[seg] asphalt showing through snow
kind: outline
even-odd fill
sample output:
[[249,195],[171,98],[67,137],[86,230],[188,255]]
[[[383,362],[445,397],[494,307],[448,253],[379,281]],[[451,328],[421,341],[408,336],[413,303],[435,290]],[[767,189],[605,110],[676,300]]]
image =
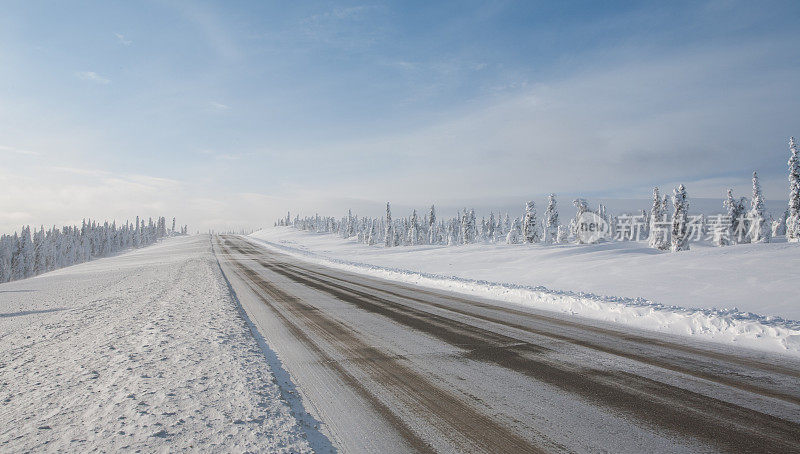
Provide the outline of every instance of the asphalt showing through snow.
[[661,451],[800,452],[800,362],[766,354],[725,349],[519,307],[372,278],[311,264],[255,245],[237,236],[215,237],[215,251],[246,313],[288,370],[309,411],[325,426],[321,429],[342,451],[463,451],[506,452],[598,451],[627,452]]

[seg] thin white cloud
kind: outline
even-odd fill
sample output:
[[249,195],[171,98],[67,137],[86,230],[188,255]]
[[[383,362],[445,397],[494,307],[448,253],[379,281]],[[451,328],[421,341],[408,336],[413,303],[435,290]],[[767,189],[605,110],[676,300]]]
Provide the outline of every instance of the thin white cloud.
[[213,101],[212,100],[209,104],[209,105],[216,110],[223,111],[229,110],[230,106],[225,104]]
[[114,33],[115,37],[116,36],[120,43],[126,46],[130,46],[133,42],[133,41],[128,39],[123,35],[119,33]]
[[21,149],[14,147],[0,145],[0,151],[4,152],[8,152],[23,155],[34,156],[38,156],[41,154],[32,150]]
[[[553,83],[528,86],[444,116],[445,120],[420,129],[393,135],[318,146],[278,155],[313,159],[317,167],[296,178],[300,185],[331,197],[365,194],[372,200],[399,200],[417,205],[432,201],[549,193],[611,194],[624,198],[647,197],[653,185],[689,184],[692,197],[718,197],[728,186],[746,195],[752,170],[758,170],[768,199],[785,199],[785,163],[788,155],[787,136],[798,131],[791,123],[792,104],[784,101],[796,95],[797,69],[768,70],[759,65],[767,58],[776,59],[787,53],[782,43],[763,41],[747,46],[702,49],[622,64],[597,65],[590,70]],[[742,75],[721,85],[716,75],[725,73]],[[748,83],[755,74],[763,84]],[[343,179],[342,174],[364,176]],[[723,175],[725,180],[709,180]]]
[[76,73],[76,76],[81,79],[105,85],[111,83],[110,80],[100,75],[93,71],[82,71]]
[[50,169],[54,171],[73,174],[82,175],[89,175],[98,177],[108,175],[109,172],[101,170],[85,168],[80,168],[61,166],[51,166]]

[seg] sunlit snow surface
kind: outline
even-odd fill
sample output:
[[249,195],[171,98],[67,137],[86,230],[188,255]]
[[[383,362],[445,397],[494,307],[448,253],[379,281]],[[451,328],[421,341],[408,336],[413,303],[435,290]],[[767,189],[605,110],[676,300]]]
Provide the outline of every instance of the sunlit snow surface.
[[81,452],[96,450],[104,452],[126,451],[197,450],[227,452],[304,452],[310,449],[301,429],[281,395],[267,360],[247,325],[220,272],[207,235],[165,239],[159,244],[121,255],[63,269],[33,278],[0,285],[0,402],[0,452],[49,451]]
[[617,242],[593,245],[526,245],[482,244],[449,247],[435,246],[395,247],[369,246],[328,234],[314,234],[287,227],[273,227],[251,234],[258,242],[306,259],[348,270],[411,283],[523,304],[539,308],[632,325],[641,328],[767,350],[800,355],[800,300],[797,293],[797,274],[794,270],[800,269],[800,243],[784,243],[740,245],[719,248],[692,243],[692,250],[678,253],[659,252],[640,242]]

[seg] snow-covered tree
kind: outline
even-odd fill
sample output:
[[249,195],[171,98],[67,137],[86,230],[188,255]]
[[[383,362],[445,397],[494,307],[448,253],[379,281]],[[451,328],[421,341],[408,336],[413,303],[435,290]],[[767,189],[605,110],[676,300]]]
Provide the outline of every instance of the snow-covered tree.
[[786,234],[788,242],[800,242],[800,153],[794,138],[791,136],[789,145],[790,147],[790,158],[788,162],[789,174],[789,195],[788,208],[789,214],[786,221]]
[[[46,230],[43,226],[38,230],[33,230],[28,226],[24,226],[19,233],[13,235],[0,235],[0,282],[26,278],[63,267],[110,255],[127,248],[134,247],[134,230],[127,221],[121,228],[113,221],[100,224],[95,221],[84,220],[81,227],[66,226],[60,229],[54,226]],[[155,222],[150,222],[147,237],[150,242],[154,242],[165,235],[166,218],[161,217]],[[143,246],[151,243],[138,243]]]
[[723,203],[723,206],[726,210],[727,217],[730,221],[729,239],[730,243],[749,243],[747,222],[745,217],[746,211],[745,205],[747,200],[743,197],[737,200],[732,193],[732,189],[728,189],[726,199]]
[[520,244],[522,241],[522,229],[519,220],[515,218],[513,221],[511,226],[507,234],[506,239],[506,244]]
[[371,221],[367,238],[367,244],[370,245],[374,245],[376,242],[376,221],[372,220],[374,221]]
[[778,219],[774,219],[771,224],[772,228],[771,235],[774,239],[774,237],[782,236],[786,234],[786,221],[788,217],[788,210],[785,210]]
[[771,231],[765,211],[765,202],[759,182],[757,172],[754,171],[752,180],[753,188],[753,196],[751,200],[751,208],[748,216],[750,224],[749,235],[753,243],[769,243]]
[[538,243],[540,239],[539,236],[539,230],[537,227],[537,223],[535,205],[533,201],[528,201],[526,204],[522,225],[523,240],[527,243]]
[[671,240],[671,250],[674,252],[689,250],[689,245],[687,232],[688,230],[688,212],[689,204],[685,187],[682,183],[678,188],[674,189],[673,194],[673,206],[674,208],[672,221]]
[[465,208],[461,217],[460,232],[460,236],[463,244],[468,244],[475,243],[477,238],[477,232],[476,219],[474,210],[468,210]]
[[576,213],[574,218],[570,222],[569,230],[571,235],[573,236],[578,244],[583,244],[581,237],[578,233],[578,231],[580,224],[580,219],[583,214],[589,210],[588,202],[582,198],[578,198],[573,200],[573,204],[576,209]]
[[385,227],[384,246],[387,247],[391,247],[395,246],[394,237],[394,231],[393,227],[391,211],[389,202],[387,202],[386,207]]
[[473,242],[477,241],[478,237],[478,225],[476,219],[476,215],[474,209],[470,209],[469,213],[471,232],[470,231]]
[[543,238],[545,244],[551,244],[558,241],[558,232],[559,222],[556,199],[554,194],[551,193],[548,198],[548,204],[544,215]]
[[560,244],[566,243],[569,242],[569,229],[567,226],[563,225],[559,225],[557,231],[557,237],[556,242]]
[[650,217],[650,222],[648,243],[651,248],[662,250],[666,250],[669,248],[668,235],[668,231],[666,227],[666,208],[657,187],[653,188],[653,202]]
[[418,216],[416,210],[413,210],[412,215],[410,222],[409,233],[409,245],[418,245],[420,242],[420,232],[419,221]]
[[428,240],[429,244],[436,244],[440,243],[435,206],[431,205],[428,216]]

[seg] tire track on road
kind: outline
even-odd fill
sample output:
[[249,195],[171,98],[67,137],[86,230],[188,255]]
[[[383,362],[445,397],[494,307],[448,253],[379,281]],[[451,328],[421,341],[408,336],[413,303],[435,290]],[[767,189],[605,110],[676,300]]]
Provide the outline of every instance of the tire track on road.
[[[421,375],[410,369],[395,358],[361,341],[349,327],[327,317],[313,306],[285,292],[242,263],[235,260],[229,252],[227,256],[235,266],[235,271],[273,311],[297,338],[323,359],[326,366],[330,367],[343,377],[346,383],[363,397],[419,452],[432,452],[430,444],[422,439],[385,404],[372,393],[336,359],[332,357],[309,335],[310,331],[340,352],[350,363],[357,366],[420,417],[432,424],[461,451],[481,450],[487,452],[529,453],[544,452],[529,441],[476,410],[450,393],[435,386]],[[227,249],[227,241],[222,247]],[[291,318],[282,312],[290,313]]]
[[[511,321],[459,308],[451,304],[442,304],[416,297],[405,292],[393,291],[377,285],[358,283],[359,287],[430,306],[462,315],[510,327],[533,334],[557,340],[657,367],[682,373],[727,386],[800,405],[800,396],[765,387],[761,385],[702,370],[694,369],[662,359],[601,344],[592,340],[580,339],[548,330],[535,328]],[[548,324],[614,337],[624,341],[655,346],[713,358],[736,364],[791,377],[800,378],[800,371],[758,361],[750,361],[708,351],[606,329],[590,326],[546,316],[479,302],[458,297],[420,289],[419,293],[471,307],[495,311]],[[353,283],[340,277],[315,270],[287,264],[288,268],[301,273],[306,272],[347,285]],[[368,277],[363,280],[372,281]],[[703,367],[702,363],[697,367]]]

